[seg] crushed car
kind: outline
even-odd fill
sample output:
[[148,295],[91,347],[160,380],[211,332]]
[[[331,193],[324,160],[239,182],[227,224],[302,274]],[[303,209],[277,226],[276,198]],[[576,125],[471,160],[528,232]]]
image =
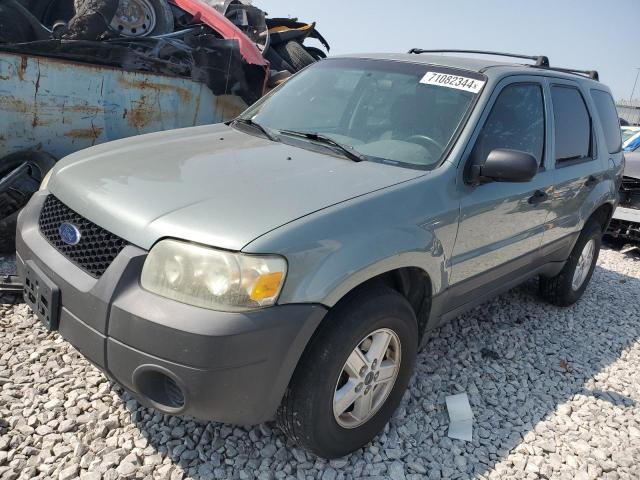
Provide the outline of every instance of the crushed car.
[[[268,18],[267,13],[245,0],[0,0],[0,125],[4,126],[0,134],[0,252],[13,250],[16,217],[57,159],[79,150],[104,142],[157,131],[222,122],[233,118],[273,87],[301,69],[325,57],[330,47],[312,23],[303,23],[293,19]],[[312,37],[321,48],[304,45]]]

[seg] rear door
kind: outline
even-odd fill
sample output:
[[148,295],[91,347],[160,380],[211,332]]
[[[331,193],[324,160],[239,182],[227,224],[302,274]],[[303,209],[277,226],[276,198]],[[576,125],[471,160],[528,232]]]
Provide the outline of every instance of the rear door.
[[467,161],[483,162],[493,149],[502,148],[524,151],[535,156],[539,163],[539,172],[531,181],[524,183],[492,182],[475,185],[465,184],[460,178],[458,188],[462,197],[459,229],[453,254],[452,277],[453,307],[458,306],[469,300],[466,294],[474,290],[486,293],[498,287],[511,277],[529,268],[537,260],[542,237],[549,211],[553,185],[553,172],[547,168],[547,114],[541,77],[514,76],[502,81],[495,89],[489,112],[480,123],[480,130],[475,139]]
[[609,158],[601,158],[598,147],[599,139],[596,128],[596,124],[588,92],[581,89],[578,83],[563,79],[551,79],[548,85],[552,106],[553,138],[551,149],[555,171],[556,186],[553,196],[551,213],[549,219],[551,227],[545,233],[543,240],[542,253],[548,260],[565,260],[585,220],[585,216],[596,209],[594,192],[603,187]]

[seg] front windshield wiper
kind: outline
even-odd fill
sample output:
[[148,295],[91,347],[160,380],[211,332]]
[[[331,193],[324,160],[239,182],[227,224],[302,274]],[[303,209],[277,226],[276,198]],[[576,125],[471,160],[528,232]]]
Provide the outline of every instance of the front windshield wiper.
[[265,137],[271,141],[277,142],[279,140],[264,127],[260,124],[256,122],[249,118],[243,118],[239,117],[230,122],[233,124],[238,123],[252,127],[257,129],[262,132]]
[[317,133],[309,132],[299,132],[291,130],[280,130],[279,132],[282,134],[301,137],[336,147],[341,150],[346,157],[357,162],[366,161],[367,157],[354,149],[352,146],[341,143],[328,136]]

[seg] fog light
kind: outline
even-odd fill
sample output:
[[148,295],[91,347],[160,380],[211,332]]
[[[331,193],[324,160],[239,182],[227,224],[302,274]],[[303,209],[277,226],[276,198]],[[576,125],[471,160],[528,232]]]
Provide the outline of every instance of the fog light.
[[152,403],[155,408],[168,413],[176,413],[185,407],[185,395],[183,391],[173,378],[159,370],[161,367],[156,367],[146,366],[139,369],[134,372],[134,384],[137,391],[144,397]]

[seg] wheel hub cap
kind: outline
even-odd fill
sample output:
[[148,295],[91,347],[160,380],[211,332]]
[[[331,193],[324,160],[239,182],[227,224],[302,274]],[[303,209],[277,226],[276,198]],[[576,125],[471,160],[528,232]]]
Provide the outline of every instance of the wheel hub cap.
[[380,329],[373,332],[359,342],[347,359],[340,374],[336,385],[333,402],[334,417],[339,425],[345,428],[355,428],[363,424],[373,417],[384,403],[392,390],[399,371],[401,359],[401,346],[400,341],[396,333],[388,329]]
[[572,287],[575,292],[580,289],[584,283],[591,269],[595,252],[595,241],[592,239],[586,243],[580,256],[577,263],[572,281]]

